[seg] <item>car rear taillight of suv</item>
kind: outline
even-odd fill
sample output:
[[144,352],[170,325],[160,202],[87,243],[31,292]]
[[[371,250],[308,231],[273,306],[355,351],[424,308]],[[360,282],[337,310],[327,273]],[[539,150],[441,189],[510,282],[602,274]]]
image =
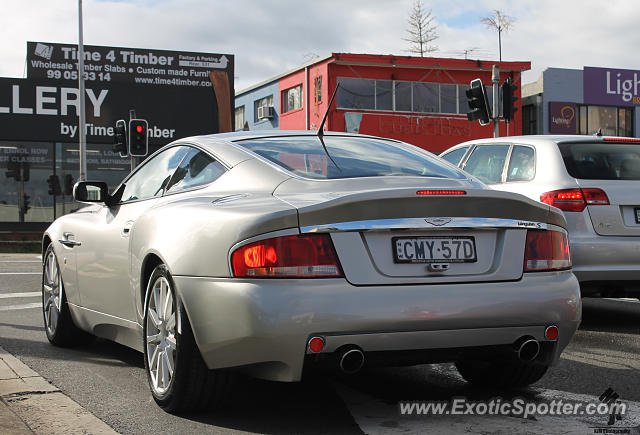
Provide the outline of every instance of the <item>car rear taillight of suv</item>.
[[524,267],[524,272],[529,272],[546,271],[568,269],[572,267],[570,254],[569,243],[566,234],[562,232],[549,230],[527,230],[527,235],[525,248]]
[[603,190],[596,188],[576,188],[574,189],[567,189],[559,190],[543,193],[540,198],[540,201],[558,208],[564,211],[577,212],[581,212],[585,209],[587,205],[609,205],[609,200],[606,194]]
[[339,277],[343,276],[330,236],[325,234],[300,236],[294,235],[266,239],[243,246],[234,251],[232,255],[232,269],[235,277],[267,278],[316,278]]

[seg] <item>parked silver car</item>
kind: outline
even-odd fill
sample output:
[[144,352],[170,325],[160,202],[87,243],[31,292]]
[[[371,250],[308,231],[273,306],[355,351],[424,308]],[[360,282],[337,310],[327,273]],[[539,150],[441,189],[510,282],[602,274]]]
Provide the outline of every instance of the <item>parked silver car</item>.
[[490,190],[450,164],[409,144],[374,137],[328,133],[322,138],[312,132],[276,132],[247,132],[187,138],[169,144],[147,159],[110,195],[104,182],[77,182],[73,193],[76,200],[93,204],[56,220],[46,231],[43,242],[43,313],[47,337],[55,345],[73,345],[94,334],[142,351],[151,392],[158,405],[171,412],[223,399],[231,372],[236,371],[271,380],[300,381],[304,369],[327,366],[352,374],[367,365],[395,365],[455,361],[463,377],[473,383],[517,387],[536,382],[557,360],[579,325],[582,310],[578,283],[571,270],[565,219],[558,210],[518,195]]
[[463,169],[495,189],[520,193],[528,197],[556,207],[563,211],[568,223],[574,271],[580,282],[583,295],[619,296],[640,294],[640,139],[630,138],[587,136],[549,136],[539,135],[476,140],[459,144],[442,153],[441,157]]

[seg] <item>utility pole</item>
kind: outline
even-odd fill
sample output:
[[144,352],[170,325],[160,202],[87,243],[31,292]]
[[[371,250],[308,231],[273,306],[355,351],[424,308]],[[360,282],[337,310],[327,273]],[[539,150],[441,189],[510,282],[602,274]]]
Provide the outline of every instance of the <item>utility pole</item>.
[[83,34],[82,7],[82,0],[78,0],[78,14],[79,32],[78,55],[78,72],[79,94],[79,147],[79,161],[80,165],[78,181],[86,181],[87,175],[86,148],[86,136],[85,127],[86,123],[85,100],[84,66]]
[[500,118],[499,109],[499,80],[500,82],[499,73],[499,68],[497,64],[494,64],[492,68],[493,100],[493,111],[494,133],[494,137],[499,137],[499,116]]

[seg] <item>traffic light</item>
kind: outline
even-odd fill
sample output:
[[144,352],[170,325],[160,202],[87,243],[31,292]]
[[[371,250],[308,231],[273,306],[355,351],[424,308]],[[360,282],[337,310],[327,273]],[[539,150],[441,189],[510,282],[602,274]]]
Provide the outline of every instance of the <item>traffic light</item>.
[[120,157],[127,157],[128,153],[127,146],[126,123],[124,120],[117,120],[116,123],[114,133],[114,139],[113,152],[118,152],[120,155]]
[[8,162],[7,167],[8,170],[5,173],[7,178],[14,178],[16,182],[17,181],[21,181],[21,168],[19,163],[17,162]]
[[513,118],[514,114],[517,110],[517,107],[515,107],[515,102],[519,99],[514,95],[518,87],[513,84],[512,80],[509,76],[505,81],[502,86],[502,97],[503,115],[505,122],[509,123]]
[[30,208],[30,200],[29,202],[30,196],[25,193],[23,195],[23,202],[22,206],[23,206],[22,212],[23,210],[23,216],[24,214],[25,216]]
[[61,194],[61,189],[59,179],[59,177],[55,175],[50,175],[47,180],[47,182],[49,186],[48,194],[57,196]]
[[129,122],[129,154],[132,156],[146,156],[148,153],[148,124],[146,120],[140,119],[131,119]]
[[71,174],[66,174],[64,180],[64,195],[72,195],[73,192],[74,180]]
[[466,94],[468,99],[468,105],[471,110],[466,114],[469,121],[479,120],[481,125],[488,125],[492,117],[485,88],[480,79],[476,79],[470,82],[470,89],[466,90]]

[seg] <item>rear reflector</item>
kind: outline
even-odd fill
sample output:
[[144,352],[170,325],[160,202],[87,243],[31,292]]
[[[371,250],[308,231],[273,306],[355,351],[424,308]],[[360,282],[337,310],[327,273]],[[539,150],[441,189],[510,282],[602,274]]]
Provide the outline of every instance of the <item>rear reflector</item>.
[[559,331],[557,326],[553,325],[549,325],[545,330],[545,336],[548,340],[552,341],[556,341],[559,335]]
[[294,277],[298,278],[317,277],[341,277],[342,275],[330,236],[326,234],[295,236],[278,237],[259,241],[238,248],[232,255],[232,266],[234,276],[239,277],[268,278],[279,278]]
[[524,263],[524,272],[546,271],[568,269],[572,267],[568,240],[566,235],[562,232],[547,230],[528,230],[526,239]]
[[420,190],[415,193],[418,195],[465,195],[467,191],[461,190]]
[[569,189],[559,190],[543,193],[540,198],[541,202],[554,206],[564,211],[577,212],[581,212],[585,209],[587,205],[609,205],[609,201],[607,195],[603,190],[596,188],[577,188],[575,189]]
[[316,336],[316,337],[311,338],[308,343],[308,347],[311,352],[313,353],[317,353],[321,352],[325,345],[325,340],[321,337]]

